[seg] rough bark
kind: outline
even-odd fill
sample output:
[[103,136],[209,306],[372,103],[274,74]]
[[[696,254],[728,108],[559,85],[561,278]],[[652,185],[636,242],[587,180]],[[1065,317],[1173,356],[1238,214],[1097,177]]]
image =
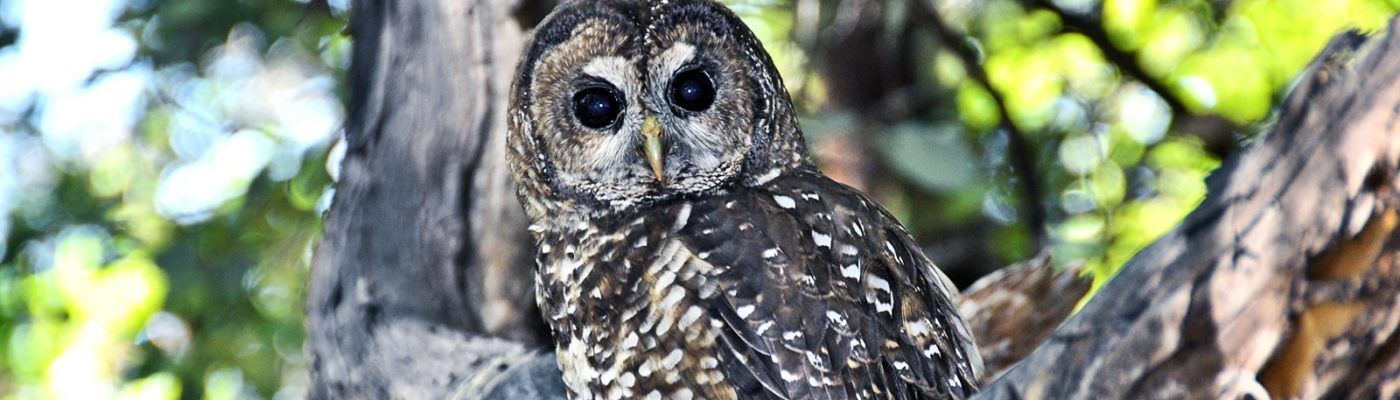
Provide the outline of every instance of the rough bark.
[[[355,45],[350,74],[352,98],[346,137],[347,152],[333,207],[326,218],[326,233],[316,252],[309,297],[307,350],[311,358],[312,398],[444,398],[454,393],[479,397],[490,386],[503,395],[540,392],[563,393],[550,355],[535,352],[545,333],[529,289],[533,270],[523,214],[515,200],[504,162],[504,94],[524,37],[522,25],[538,20],[540,6],[528,1],[366,0],[356,2],[350,28]],[[548,373],[526,373],[545,367]]]
[[1177,228],[1135,256],[1079,313],[1060,327],[1037,350],[982,390],[980,398],[1395,398],[1400,381],[1396,328],[1400,313],[1400,238],[1395,229],[1400,204],[1396,197],[1400,145],[1400,34],[1367,40],[1355,35],[1338,36],[1285,101],[1280,117],[1264,140],[1229,158],[1208,180],[1209,195]]
[[[1210,195],[1181,226],[1138,255],[1082,311],[1052,333],[1047,333],[1071,309],[1083,283],[1028,267],[1009,271],[973,288],[961,307],[975,311],[971,321],[996,366],[1009,364],[1037,345],[1038,349],[990,383],[980,395],[985,398],[1259,397],[1391,398],[1400,390],[1400,239],[1395,184],[1400,157],[1400,35],[1364,41],[1348,35],[1337,39],[1292,93],[1267,138],[1231,158],[1210,178]],[[562,398],[562,387],[529,294],[531,268],[523,222],[503,167],[504,95],[525,29],[549,7],[533,0],[359,0],[353,18],[352,100],[344,170],[314,263],[309,302],[307,350],[312,360],[312,398],[458,398],[481,399]]]

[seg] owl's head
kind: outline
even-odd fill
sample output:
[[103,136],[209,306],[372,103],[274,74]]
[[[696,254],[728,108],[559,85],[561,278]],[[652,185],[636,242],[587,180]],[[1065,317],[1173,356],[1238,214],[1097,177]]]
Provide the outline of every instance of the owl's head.
[[522,200],[533,219],[566,206],[604,213],[679,196],[703,196],[736,185],[759,185],[791,169],[809,165],[787,92],[768,54],[740,19],[720,4],[707,0],[583,0],[563,3],[541,23],[526,46],[511,92],[509,158]]

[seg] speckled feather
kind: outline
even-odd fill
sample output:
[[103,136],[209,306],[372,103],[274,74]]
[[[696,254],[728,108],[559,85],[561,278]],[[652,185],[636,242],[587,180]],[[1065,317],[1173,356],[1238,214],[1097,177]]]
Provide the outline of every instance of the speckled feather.
[[[538,247],[537,299],[554,334],[563,378],[574,399],[786,398],[790,399],[963,398],[974,391],[981,364],[972,340],[952,304],[953,287],[917,249],[907,232],[889,214],[860,194],[821,175],[812,165],[788,95],[769,56],[737,16],[710,0],[583,0],[566,2],[542,22],[527,47],[512,89],[507,156]],[[582,126],[572,113],[571,97],[587,84],[611,86],[626,105],[614,124],[599,129]],[[679,110],[667,103],[671,77],[688,68],[706,70],[716,90],[714,105],[704,110]],[[666,144],[664,178],[656,179],[639,150],[643,117],[659,119]]]
[[541,240],[539,298],[548,320],[555,330],[562,368],[575,398],[676,398],[788,398],[792,399],[961,398],[974,392],[977,372],[975,347],[952,305],[947,280],[912,245],[911,237],[886,212],[857,192],[812,171],[795,170],[760,188],[737,187],[721,195],[668,201],[591,224],[556,230],[537,228]]

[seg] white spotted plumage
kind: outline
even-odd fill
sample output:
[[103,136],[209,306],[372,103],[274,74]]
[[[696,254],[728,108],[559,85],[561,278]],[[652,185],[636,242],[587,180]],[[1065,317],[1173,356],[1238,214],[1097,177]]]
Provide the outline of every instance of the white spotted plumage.
[[[599,219],[591,229],[609,234],[580,232],[572,223],[567,230],[542,232],[543,242],[566,251],[540,254],[548,274],[564,281],[542,283],[542,290],[561,292],[563,296],[542,295],[545,310],[570,309],[574,312],[551,315],[561,346],[570,350],[560,364],[581,377],[568,382],[594,382],[589,391],[606,394],[655,387],[667,399],[683,388],[702,398],[840,398],[833,389],[871,384],[887,387],[877,393],[921,393],[930,398],[967,395],[976,384],[973,348],[954,313],[939,272],[912,248],[907,236],[886,213],[863,201],[861,195],[807,170],[774,180],[771,187],[731,190],[730,197],[682,200],[638,213],[644,221],[638,224],[633,217]],[[825,225],[805,226],[808,220],[822,224],[878,227],[861,236]],[[857,378],[881,369],[893,374],[877,382]],[[732,386],[735,374],[745,374],[752,387]],[[792,209],[768,200],[780,196],[795,199]],[[832,220],[804,218],[817,210],[833,215]],[[797,282],[818,292],[784,291]],[[581,287],[593,288],[587,298],[570,297]],[[799,190],[823,189],[821,197],[799,195]],[[608,265],[644,265],[636,273]],[[829,279],[808,273],[812,268],[826,268]],[[576,322],[597,319],[600,326],[579,327]],[[930,376],[920,375],[951,365],[961,366]],[[774,226],[798,227],[796,232],[773,231]],[[967,364],[936,362],[951,356]],[[903,385],[905,392],[891,391],[888,385]],[[734,202],[757,205],[752,207],[729,207]],[[882,344],[877,350],[864,346],[871,341]],[[842,339],[824,344],[828,335]],[[952,376],[957,385],[950,385],[944,375]],[[860,398],[861,390],[848,393]]]
[[[521,202],[533,223],[529,230],[537,243],[536,297],[554,338],[564,384],[574,399],[694,399],[963,398],[975,391],[980,365],[975,346],[952,305],[953,288],[893,217],[859,193],[820,174],[808,160],[802,135],[781,79],[756,38],[735,15],[711,0],[601,0],[565,2],[539,25],[525,52],[512,91],[507,152]],[[673,76],[700,69],[714,87],[714,103],[703,110],[680,109],[669,99]],[[620,112],[610,125],[584,126],[574,113],[574,100],[583,86],[616,94]],[[642,150],[642,121],[658,121],[665,146],[660,167],[650,165]]]

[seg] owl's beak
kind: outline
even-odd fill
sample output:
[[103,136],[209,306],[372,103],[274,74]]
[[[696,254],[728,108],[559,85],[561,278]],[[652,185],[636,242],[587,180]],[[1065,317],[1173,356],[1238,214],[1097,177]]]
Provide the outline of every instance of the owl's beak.
[[644,138],[643,151],[648,162],[655,175],[658,182],[664,182],[664,175],[663,177],[665,151],[661,135],[662,131],[661,124],[654,115],[647,115],[644,120],[641,127],[641,132]]

